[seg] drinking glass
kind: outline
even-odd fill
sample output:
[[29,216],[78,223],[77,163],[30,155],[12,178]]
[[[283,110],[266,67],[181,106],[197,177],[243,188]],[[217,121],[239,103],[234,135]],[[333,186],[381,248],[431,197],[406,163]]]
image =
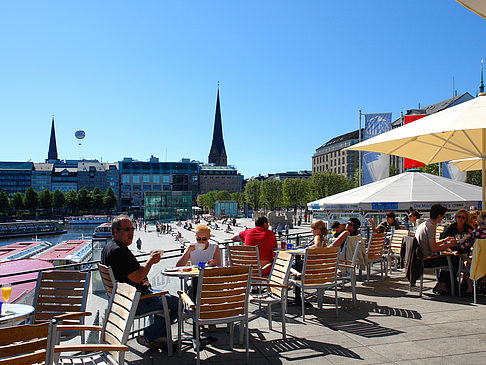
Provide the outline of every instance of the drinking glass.
[[9,284],[2,284],[1,290],[3,299],[5,300],[5,306],[4,311],[6,314],[7,310],[7,307],[8,301],[11,295],[12,290],[12,286]]
[[199,262],[198,265],[198,269],[201,270],[205,268],[206,263],[204,262]]
[[293,244],[291,243],[287,243],[286,248],[288,250],[292,250],[293,248]]

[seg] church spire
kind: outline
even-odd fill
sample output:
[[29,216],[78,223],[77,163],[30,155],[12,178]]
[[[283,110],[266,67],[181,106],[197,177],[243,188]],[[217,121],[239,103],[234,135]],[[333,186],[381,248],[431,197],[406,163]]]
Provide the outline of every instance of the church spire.
[[58,160],[58,156],[57,149],[55,132],[54,121],[54,115],[52,118],[52,123],[51,130],[49,147],[47,160],[50,161],[54,161]]
[[479,92],[482,93],[484,92],[483,74],[483,60],[481,60],[481,80],[479,88]]
[[222,128],[221,112],[220,107],[219,84],[218,85],[217,101],[216,108],[214,126],[212,143],[209,156],[209,163],[213,163],[217,166],[227,166],[227,157],[224,144]]

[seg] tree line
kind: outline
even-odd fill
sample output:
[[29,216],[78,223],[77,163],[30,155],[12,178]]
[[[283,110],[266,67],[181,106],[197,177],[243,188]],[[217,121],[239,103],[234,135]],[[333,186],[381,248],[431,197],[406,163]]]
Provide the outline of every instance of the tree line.
[[45,215],[58,214],[76,214],[81,213],[85,214],[94,213],[107,213],[116,208],[118,204],[118,200],[112,189],[108,188],[103,195],[99,188],[95,187],[91,193],[85,187],[76,192],[72,189],[65,194],[59,190],[52,192],[45,190],[38,193],[30,186],[24,193],[16,192],[9,198],[6,192],[0,190],[0,213],[19,216],[23,211],[27,211],[31,214],[35,213],[37,209],[42,209]]
[[281,208],[286,208],[296,210],[299,208],[306,207],[307,203],[319,199],[348,190],[357,186],[355,180],[349,180],[344,176],[328,171],[316,172],[308,179],[294,179],[288,178],[282,181],[269,179],[264,181],[254,180],[249,181],[246,185],[244,193],[235,193],[231,194],[226,191],[213,191],[199,195],[198,201],[198,205],[202,208],[208,211],[214,208],[214,203],[219,200],[236,200],[240,209],[247,203],[251,209],[258,210],[262,209],[273,210]]

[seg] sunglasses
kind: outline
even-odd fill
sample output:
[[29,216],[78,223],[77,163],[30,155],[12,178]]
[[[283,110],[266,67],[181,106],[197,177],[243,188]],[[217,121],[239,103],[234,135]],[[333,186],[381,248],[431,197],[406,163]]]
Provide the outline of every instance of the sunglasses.
[[133,231],[136,229],[133,227],[124,227],[126,228],[121,228],[118,230],[122,231],[131,232],[129,231]]
[[456,217],[462,219],[467,219],[467,217],[465,216],[460,215]]
[[206,237],[196,237],[196,241],[206,241],[209,239]]
[[353,226],[355,225],[351,222],[347,222],[347,225]]

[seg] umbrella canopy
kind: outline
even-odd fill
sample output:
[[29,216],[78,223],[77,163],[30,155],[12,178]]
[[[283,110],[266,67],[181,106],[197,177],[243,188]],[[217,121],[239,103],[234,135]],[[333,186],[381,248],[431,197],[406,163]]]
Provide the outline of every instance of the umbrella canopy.
[[482,0],[455,0],[459,3],[475,13],[486,19],[486,3]]
[[450,161],[457,167],[462,171],[471,171],[482,170],[482,159],[476,158],[470,158],[468,159],[462,159]]
[[468,208],[473,205],[477,206],[481,197],[481,188],[477,186],[426,173],[409,171],[404,173],[318,200],[307,204],[309,208],[315,210],[361,210],[365,211],[382,210],[406,210],[410,207],[419,210],[428,210],[432,204],[440,203],[450,210],[457,210],[463,208]]
[[344,150],[357,150],[377,152],[404,157],[420,161],[426,164],[475,157],[482,160],[483,185],[482,198],[482,207],[485,207],[486,141],[486,93],[482,93],[476,98],[441,111],[374,137],[347,148]]

